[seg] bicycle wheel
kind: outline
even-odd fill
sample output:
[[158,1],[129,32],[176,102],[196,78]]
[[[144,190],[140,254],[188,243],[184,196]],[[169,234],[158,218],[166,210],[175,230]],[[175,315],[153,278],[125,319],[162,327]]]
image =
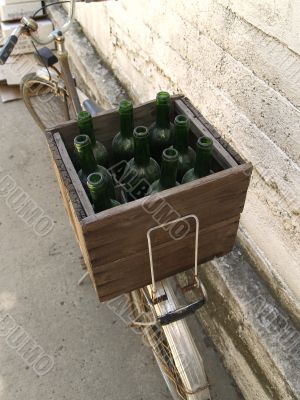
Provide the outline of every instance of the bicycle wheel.
[[21,92],[25,105],[35,121],[42,130],[49,129],[55,126],[71,119],[74,119],[75,117],[68,94],[66,90],[55,77],[50,80],[48,80],[34,73],[26,75],[22,80],[21,85]]
[[[146,343],[150,345],[163,376],[166,383],[174,400],[210,400],[210,395],[209,386],[201,357],[196,346],[185,320],[181,320],[162,326],[154,322],[153,312],[149,304],[149,296],[151,292],[151,287],[149,287],[131,293],[131,301],[135,320],[132,325],[141,329],[146,340]],[[175,294],[172,288],[170,279],[166,279],[158,284],[158,288],[160,293],[160,297],[166,300],[159,301],[155,306],[155,311],[159,314],[175,310],[178,306]]]

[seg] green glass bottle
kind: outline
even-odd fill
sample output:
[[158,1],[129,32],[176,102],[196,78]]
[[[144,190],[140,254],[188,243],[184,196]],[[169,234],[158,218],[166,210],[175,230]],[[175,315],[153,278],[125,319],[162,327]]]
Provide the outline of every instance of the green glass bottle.
[[178,164],[177,175],[177,179],[181,182],[182,179],[185,173],[194,166],[196,157],[196,153],[188,144],[189,122],[188,118],[184,115],[177,115],[174,121],[174,148],[178,151],[179,155]]
[[152,194],[180,185],[176,180],[177,174],[178,161],[179,155],[177,150],[173,148],[168,148],[163,151],[162,158],[161,170],[161,174],[160,178],[153,183],[150,187],[147,194]]
[[150,136],[150,148],[152,157],[160,164],[162,152],[165,148],[170,147],[173,143],[173,125],[170,121],[170,107],[171,101],[169,93],[162,91],[157,94],[156,99],[156,122],[150,126],[149,130]]
[[91,173],[87,178],[87,184],[94,209],[96,213],[120,205],[120,203],[109,196],[109,187],[108,183],[103,174],[99,172]]
[[141,198],[146,194],[151,184],[160,177],[160,168],[158,164],[154,159],[150,157],[149,138],[149,133],[147,128],[143,126],[135,127],[133,134],[134,138],[134,157],[128,163],[123,176],[126,195],[129,201]]
[[75,149],[81,166],[81,168],[78,173],[80,179],[85,189],[88,194],[87,179],[88,175],[94,172],[98,172],[102,173],[104,177],[107,182],[109,189],[109,194],[111,198],[115,197],[114,189],[113,180],[110,174],[106,168],[97,164],[94,156],[92,148],[90,139],[88,135],[79,135],[75,137],[74,142]]
[[206,137],[202,137],[198,139],[196,146],[196,159],[194,167],[187,171],[182,179],[182,183],[186,183],[202,177],[206,176],[210,174],[212,158],[213,142],[210,138]]
[[107,168],[109,164],[109,160],[108,153],[104,145],[98,141],[96,139],[94,134],[92,117],[90,113],[86,111],[82,111],[78,113],[78,125],[80,133],[84,135],[88,135],[90,139],[93,151],[94,156],[96,160],[97,164],[103,166]]
[[[131,102],[127,100],[122,100],[119,107],[120,123],[120,132],[115,135],[112,142],[112,153],[114,164],[116,164],[122,161],[129,161],[134,155],[134,146],[133,131],[134,127],[133,116],[133,106]],[[124,171],[126,165],[125,162],[123,168],[121,164],[121,168],[118,172],[119,177]]]

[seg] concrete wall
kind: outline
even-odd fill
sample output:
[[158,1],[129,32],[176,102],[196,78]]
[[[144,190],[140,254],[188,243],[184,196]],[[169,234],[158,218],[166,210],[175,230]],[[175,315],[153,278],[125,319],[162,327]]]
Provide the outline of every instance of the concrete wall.
[[78,4],[77,17],[85,33],[105,61],[111,68],[136,102],[142,102],[154,98],[157,90],[166,89],[173,93],[184,93],[239,153],[254,164],[254,171],[247,203],[242,217],[240,237],[252,253],[258,267],[278,296],[295,317],[300,319],[299,219],[300,183],[299,165],[300,139],[300,0],[120,0],[94,4]]

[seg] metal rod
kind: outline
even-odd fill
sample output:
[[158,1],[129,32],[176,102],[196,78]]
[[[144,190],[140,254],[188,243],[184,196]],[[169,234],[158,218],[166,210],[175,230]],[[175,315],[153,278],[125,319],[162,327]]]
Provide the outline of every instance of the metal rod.
[[64,46],[64,37],[58,34],[55,40],[58,50],[57,54],[61,68],[61,71],[67,90],[70,99],[76,116],[82,109],[81,104],[79,98],[73,77],[70,68],[68,58],[68,54]]
[[78,284],[79,287],[89,275],[89,274],[88,270],[86,273],[85,271],[85,274],[79,279],[77,284]]
[[151,273],[152,287],[152,291],[153,299],[156,294],[155,273],[154,274],[153,258],[152,249],[151,236],[150,236],[152,232],[158,229],[163,228],[171,224],[177,223],[177,222],[186,220],[186,219],[190,218],[194,219],[196,223],[195,244],[195,255],[194,268],[195,270],[194,275],[196,283],[196,284],[199,288],[198,271],[198,253],[199,231],[199,220],[197,216],[193,214],[191,214],[186,216],[178,218],[174,220],[156,226],[151,228],[147,231],[147,238],[149,254],[150,267]]

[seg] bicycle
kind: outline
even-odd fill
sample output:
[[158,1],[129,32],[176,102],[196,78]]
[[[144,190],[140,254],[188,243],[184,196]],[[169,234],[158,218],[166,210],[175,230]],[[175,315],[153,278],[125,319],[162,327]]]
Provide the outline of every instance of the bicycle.
[[[34,18],[43,8],[42,7],[35,12],[32,18],[23,17],[19,25],[8,39],[1,50],[0,55],[0,64],[4,64],[9,57],[21,35],[26,35],[31,37],[33,45],[36,51],[35,55],[37,62],[43,67],[37,71],[26,75],[22,78],[20,87],[23,100],[28,110],[39,127],[43,130],[62,122],[73,119],[84,108],[94,114],[102,110],[99,106],[91,100],[86,98],[80,91],[80,96],[70,69],[68,54],[64,45],[64,34],[69,28],[74,18],[75,6],[75,0],[71,0],[70,9],[68,19],[64,25],[58,29],[54,29],[45,39],[38,36],[38,24]],[[55,42],[57,50],[56,54],[46,47],[38,50],[36,45],[47,45],[53,41]],[[69,1],[61,1],[48,4],[43,7],[47,7],[61,3],[69,3]],[[55,67],[58,63],[59,68]]]
[[[194,218],[196,223],[195,256],[195,267],[194,280],[188,288],[195,287],[201,288],[203,294],[199,300],[191,304],[180,307],[175,293],[173,289],[175,278],[169,278],[159,282],[155,281],[151,242],[151,231],[162,227],[162,225],[151,228],[147,233],[149,256],[152,280],[152,284],[130,293],[131,305],[134,317],[131,324],[135,328],[142,330],[143,334],[150,346],[167,385],[174,400],[209,400],[211,396],[203,362],[184,318],[191,314],[204,305],[207,299],[205,289],[199,280],[197,269],[197,260],[199,223],[197,217],[190,215],[182,218]],[[21,83],[21,92],[25,105],[39,127],[45,130],[62,122],[74,119],[79,112],[84,108],[93,114],[99,113],[102,109],[91,100],[79,95],[70,68],[67,52],[64,45],[64,34],[69,28],[74,18],[76,0],[71,0],[68,19],[62,27],[53,30],[48,37],[43,39],[38,36],[38,23],[33,19],[40,9],[31,18],[22,17],[20,24],[9,38],[0,52],[0,64],[4,64],[9,57],[19,38],[23,34],[31,36],[36,52],[36,57],[43,68],[36,72],[24,76]],[[50,50],[45,47],[37,50],[36,45],[46,45],[55,40],[57,51],[57,56]],[[62,1],[48,4],[44,7],[67,2]],[[87,272],[79,282],[80,285],[88,275]],[[178,220],[166,223],[174,223]]]

